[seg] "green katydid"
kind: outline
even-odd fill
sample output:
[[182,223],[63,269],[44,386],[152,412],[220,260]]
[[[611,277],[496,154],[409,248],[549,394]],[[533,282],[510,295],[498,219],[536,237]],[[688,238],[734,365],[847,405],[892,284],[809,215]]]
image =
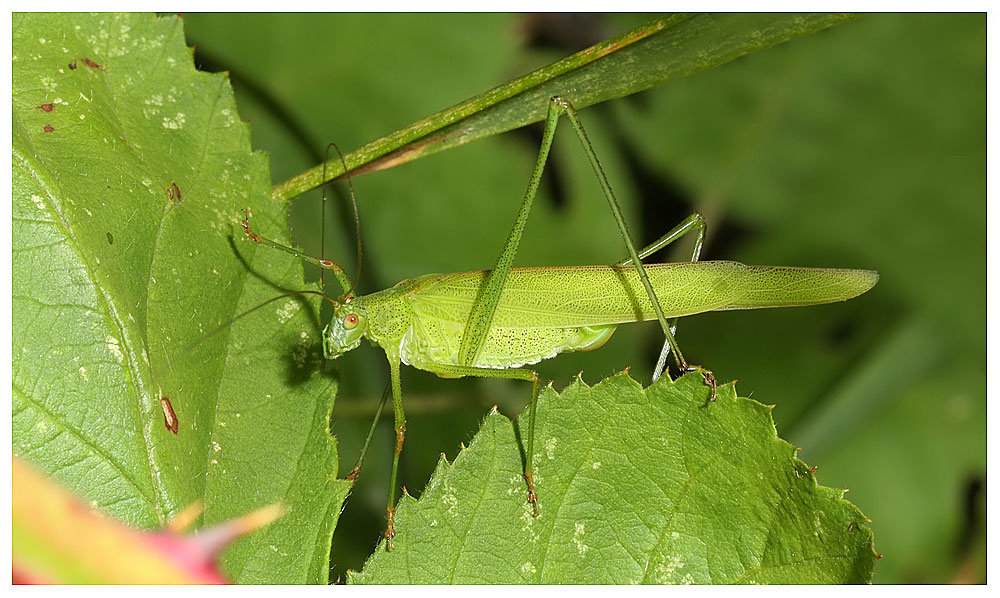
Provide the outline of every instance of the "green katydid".
[[[334,304],[334,316],[323,332],[323,349],[327,359],[334,359],[359,346],[363,337],[383,349],[389,363],[396,438],[387,510],[386,546],[393,548],[396,480],[406,427],[399,370],[402,363],[448,378],[469,376],[526,380],[532,383],[524,474],[528,500],[539,515],[538,499],[532,475],[534,417],[540,387],[538,374],[526,366],[565,352],[597,349],[610,337],[619,324],[657,319],[667,339],[654,375],[658,377],[669,349],[681,371],[702,370],[715,398],[715,381],[710,371],[687,363],[674,339],[671,319],[708,311],[813,305],[846,300],[864,293],[878,281],[878,273],[865,270],[750,266],[728,261],[698,261],[705,232],[705,220],[697,212],[640,252],[635,250],[616,199],[575,110],[566,100],[551,98],[539,154],[515,222],[492,270],[449,274],[432,274],[404,281],[391,288],[368,295],[354,296],[353,286],[341,267],[330,260],[311,257],[255,234],[245,218],[242,227],[253,241],[285,251],[332,272],[345,292]],[[513,268],[513,262],[560,116],[568,116],[598,177],[628,251],[629,258],[612,266]],[[642,259],[691,231],[697,231],[690,262],[643,265]]]

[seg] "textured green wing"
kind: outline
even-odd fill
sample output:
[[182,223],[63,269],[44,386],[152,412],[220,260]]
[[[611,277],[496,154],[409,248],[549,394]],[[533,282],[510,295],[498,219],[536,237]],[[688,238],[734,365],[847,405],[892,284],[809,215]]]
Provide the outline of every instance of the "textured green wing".
[[741,266],[744,270],[742,275],[744,279],[739,299],[715,309],[724,310],[804,306],[843,301],[860,295],[872,288],[879,279],[878,273],[870,270],[758,266]]
[[[807,305],[845,300],[863,293],[876,283],[878,275],[872,271],[753,266],[726,261],[646,265],[646,269],[666,317],[691,315],[705,311]],[[626,266],[585,266],[548,268],[519,268],[511,270],[493,321],[493,326],[508,328],[553,328],[609,325],[655,319],[655,313],[634,269]],[[444,275],[432,275],[416,280],[407,297],[418,317],[464,324],[484,275],[479,271]]]
[[[626,323],[656,318],[651,305],[634,268],[606,266],[584,266],[580,267],[518,268],[510,270],[492,325],[507,328],[540,328],[589,326]],[[738,299],[736,289],[722,268],[702,268],[697,273],[677,267],[683,264],[657,264],[646,267],[664,312],[668,316],[684,315],[712,309]],[[464,323],[485,275],[481,271],[427,277],[426,282],[420,280],[409,299],[416,313],[430,318]]]

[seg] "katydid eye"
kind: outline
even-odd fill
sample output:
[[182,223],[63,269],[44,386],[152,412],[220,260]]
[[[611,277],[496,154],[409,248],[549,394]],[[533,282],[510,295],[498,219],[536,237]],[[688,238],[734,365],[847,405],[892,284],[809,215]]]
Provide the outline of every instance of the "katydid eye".
[[359,319],[356,314],[348,314],[343,321],[345,328],[352,329],[358,325]]

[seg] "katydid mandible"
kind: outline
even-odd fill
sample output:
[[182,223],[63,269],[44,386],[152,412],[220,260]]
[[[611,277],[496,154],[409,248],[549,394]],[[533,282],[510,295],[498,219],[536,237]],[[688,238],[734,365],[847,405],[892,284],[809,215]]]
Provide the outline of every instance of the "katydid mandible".
[[[540,510],[532,473],[535,414],[540,385],[538,374],[526,366],[568,351],[594,350],[608,340],[619,324],[658,319],[666,340],[654,377],[660,374],[668,349],[682,372],[701,370],[712,389],[710,400],[715,398],[715,379],[708,370],[687,363],[673,336],[676,318],[708,311],[813,305],[846,300],[866,292],[878,281],[878,273],[868,270],[749,266],[729,261],[698,261],[707,226],[697,212],[641,251],[635,249],[617,201],[575,110],[566,100],[556,96],[550,100],[542,142],[531,178],[514,224],[496,262],[491,270],[449,274],[432,274],[400,282],[392,288],[364,296],[353,296],[353,285],[341,267],[328,259],[318,259],[255,234],[247,218],[241,223],[251,240],[289,253],[332,272],[345,292],[334,303],[334,316],[323,332],[324,357],[334,359],[359,346],[363,337],[384,350],[389,364],[396,437],[387,509],[386,547],[391,550],[395,529],[395,493],[399,459],[406,428],[399,369],[402,363],[448,378],[469,376],[526,380],[532,383],[524,474],[528,500],[538,517]],[[561,114],[568,116],[594,169],[626,246],[628,258],[612,266],[513,268],[513,262]],[[690,262],[643,265],[642,259],[693,230],[697,234]]]

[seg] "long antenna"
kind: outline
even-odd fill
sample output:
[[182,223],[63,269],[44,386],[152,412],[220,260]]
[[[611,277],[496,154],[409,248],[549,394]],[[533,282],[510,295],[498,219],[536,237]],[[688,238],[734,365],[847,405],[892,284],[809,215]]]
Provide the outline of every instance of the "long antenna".
[[199,339],[182,348],[181,352],[185,353],[210,338],[230,327],[241,319],[262,308],[278,300],[289,297],[306,294],[312,294],[317,295],[330,302],[334,309],[338,309],[340,304],[329,296],[322,292],[307,290],[301,290],[281,294],[266,301],[237,315],[229,321],[217,327]]
[[[320,257],[325,259],[325,234],[326,228],[325,224],[326,210],[326,170],[329,156],[328,155],[330,146],[328,145],[324,154],[324,158],[322,178],[321,203],[321,240]],[[320,286],[322,291],[325,292],[325,281],[323,268],[320,271]]]
[[[318,295],[332,305],[335,310],[339,308],[340,303],[324,293],[310,290],[302,290],[283,293],[240,313],[227,322],[220,325],[198,339],[187,344],[181,347],[177,352],[185,355],[209,339],[229,328],[233,326],[236,322],[258,310],[272,303],[281,299],[300,295],[309,294]],[[170,372],[173,373],[172,366],[166,348],[161,342],[161,346],[163,350],[167,363]],[[159,374],[163,373],[161,368],[158,367],[153,370],[154,381]]]
[[[359,214],[355,194],[344,156],[337,143],[330,142],[326,149],[326,155],[331,147],[336,150],[342,164],[344,175],[348,185],[355,219],[355,228],[357,245],[356,268],[356,275],[352,287],[346,294],[349,296],[354,295],[360,280],[360,276],[362,269],[363,254]],[[325,210],[326,195],[324,187],[323,198],[321,246],[321,251],[325,251]],[[323,180],[326,181],[326,166],[329,160],[324,160],[324,167]],[[321,286],[323,281],[321,272]]]

